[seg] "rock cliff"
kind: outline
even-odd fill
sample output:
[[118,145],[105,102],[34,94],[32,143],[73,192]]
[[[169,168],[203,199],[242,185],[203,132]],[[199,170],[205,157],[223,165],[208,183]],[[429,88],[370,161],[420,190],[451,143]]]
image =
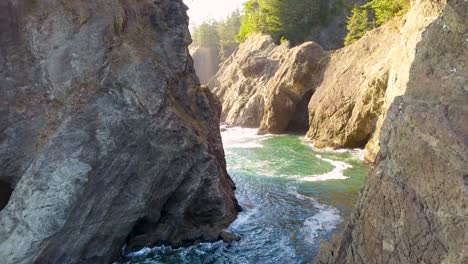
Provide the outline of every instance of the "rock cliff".
[[385,25],[368,33],[356,43],[339,50],[331,54],[330,62],[325,70],[323,81],[317,89],[309,104],[309,113],[310,127],[307,135],[317,147],[347,148],[366,147],[366,158],[373,162],[379,150],[378,141],[380,128],[386,115],[388,109],[395,97],[404,93],[409,79],[410,67],[415,55],[416,46],[422,37],[427,26],[438,17],[440,13],[438,8],[430,3],[417,1],[405,17],[393,19]]
[[[380,151],[375,168],[367,179],[356,209],[341,238],[337,239],[330,245],[323,247],[315,262],[322,263],[468,263],[467,243],[468,209],[468,46],[468,3],[463,0],[451,0],[446,3],[426,0],[416,1],[412,11],[421,10],[440,15],[425,27],[413,51],[407,51],[413,58],[408,68],[407,82],[401,95],[396,97],[391,103],[380,133]],[[408,66],[401,64],[402,70]]]
[[307,104],[315,89],[316,84],[320,82],[322,68],[326,63],[327,55],[320,46],[312,42],[307,42],[298,47],[290,48],[288,43],[277,46],[269,36],[257,35],[251,35],[230,58],[223,63],[217,74],[209,84],[210,88],[220,99],[223,106],[222,120],[228,124],[249,127],[260,127],[260,131],[264,133],[281,133],[286,131],[307,129]]
[[218,239],[220,233],[236,216],[238,206],[233,193],[234,186],[227,173],[219,130],[220,103],[207,89],[199,86],[187,48],[190,41],[185,5],[179,0],[144,0],[48,1],[0,0],[0,192],[0,263],[109,263],[125,251],[156,243],[179,245],[196,241]]

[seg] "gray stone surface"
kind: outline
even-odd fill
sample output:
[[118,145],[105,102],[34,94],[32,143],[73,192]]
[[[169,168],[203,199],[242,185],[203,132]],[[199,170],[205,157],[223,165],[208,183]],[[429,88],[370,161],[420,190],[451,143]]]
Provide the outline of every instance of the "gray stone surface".
[[[414,60],[411,64],[407,89],[403,95],[397,97],[391,105],[381,131],[380,140],[381,151],[374,169],[367,179],[356,209],[341,238],[335,239],[332,245],[324,246],[314,263],[444,263],[457,264],[468,263],[468,187],[468,47],[467,43],[468,31],[468,3],[463,0],[453,0],[448,2],[441,16],[425,29],[421,40],[416,47]],[[417,4],[426,3],[436,6],[433,1],[418,1]]]
[[288,42],[277,46],[270,36],[253,34],[241,45],[236,52],[224,62],[215,77],[210,81],[209,86],[223,104],[222,121],[229,125],[260,128],[260,133],[281,133],[298,130],[306,130],[308,126],[307,109],[307,104],[321,78],[322,68],[326,65],[327,55],[317,43],[307,42],[297,47],[290,48]]
[[441,14],[438,7],[425,0],[415,2],[407,14],[391,19],[388,23],[365,34],[360,40],[353,44],[333,52],[323,75],[323,80],[316,90],[309,104],[309,129],[306,136],[312,140],[316,147],[347,148],[366,148],[366,160],[373,162],[378,154],[380,130],[389,108],[395,97],[404,94],[410,77],[410,68],[415,56],[416,46],[420,41],[427,26]]
[[236,216],[238,208],[233,192],[234,185],[227,174],[219,129],[220,104],[206,88],[199,86],[187,48],[190,41],[185,5],[179,0],[146,0],[48,1],[0,1],[0,181],[9,184],[14,190],[8,203],[0,213],[0,263],[109,263],[120,255],[124,244],[127,251],[158,242],[179,245],[204,240],[215,240]]

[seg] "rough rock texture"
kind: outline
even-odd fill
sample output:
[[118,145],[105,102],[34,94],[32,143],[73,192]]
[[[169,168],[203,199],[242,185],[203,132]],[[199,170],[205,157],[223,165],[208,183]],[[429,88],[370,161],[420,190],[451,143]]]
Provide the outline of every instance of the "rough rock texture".
[[323,81],[317,89],[309,104],[309,115],[310,127],[307,135],[317,147],[348,148],[364,147],[367,143],[366,159],[374,161],[379,149],[378,141],[380,128],[386,115],[388,109],[395,97],[404,93],[408,81],[411,64],[414,59],[416,46],[423,34],[425,28],[439,16],[439,9],[428,2],[418,1],[404,18],[396,18],[385,25],[370,32],[354,44],[339,50],[333,53],[324,74]]
[[[404,94],[396,98],[391,106],[382,128],[380,140],[381,150],[376,167],[367,179],[355,212],[341,238],[336,241],[333,246],[323,247],[315,263],[447,263],[447,264],[468,263],[468,134],[468,28],[468,3],[463,0],[453,0],[448,2],[441,16],[430,24],[424,31],[423,36],[415,48],[415,56],[410,68],[408,84]],[[442,4],[438,2],[421,1],[415,4],[426,4],[435,8]]]
[[190,51],[194,62],[194,66],[197,74],[202,84],[207,84],[211,79],[218,72],[219,68],[220,61],[218,55],[219,52],[217,48],[203,47],[197,47]]
[[299,46],[291,49],[284,56],[277,71],[267,84],[264,99],[264,112],[260,127],[260,132],[279,133],[286,131],[306,131],[308,123],[307,105],[314,91],[316,86],[320,81],[323,66],[326,62],[327,56],[320,46],[312,42],[307,42]]
[[249,127],[260,127],[260,132],[281,133],[291,129],[306,129],[308,121],[306,105],[314,91],[316,86],[320,79],[323,66],[326,62],[327,56],[320,46],[312,42],[307,42],[298,47],[290,48],[288,43],[277,46],[269,36],[259,35],[251,35],[239,48],[221,67],[217,74],[209,84],[210,88],[220,99],[223,105],[222,120],[228,124]]
[[190,41],[185,5],[179,0],[142,0],[50,1],[0,0],[0,190],[14,189],[6,207],[0,211],[0,263],[108,263],[119,256],[124,245],[130,250],[157,242],[179,245],[193,241],[218,239],[221,232],[235,218],[238,208],[233,192],[233,184],[226,172],[224,156],[219,130],[220,103],[207,89],[199,86],[187,48]]

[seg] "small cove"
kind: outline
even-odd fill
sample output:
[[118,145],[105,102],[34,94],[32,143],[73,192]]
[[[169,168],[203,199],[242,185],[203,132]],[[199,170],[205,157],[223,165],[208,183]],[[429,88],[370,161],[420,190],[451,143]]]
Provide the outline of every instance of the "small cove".
[[310,263],[317,253],[321,240],[329,240],[333,233],[340,232],[352,211],[359,192],[369,168],[361,160],[362,150],[329,151],[315,150],[299,135],[272,135],[258,136],[255,129],[235,128],[228,128],[222,134],[228,168],[230,174],[237,186],[236,194],[243,211],[229,229],[241,237],[240,241],[229,244],[221,242],[200,244],[187,248],[156,247],[151,249],[147,248],[132,254],[127,263],[194,263]]

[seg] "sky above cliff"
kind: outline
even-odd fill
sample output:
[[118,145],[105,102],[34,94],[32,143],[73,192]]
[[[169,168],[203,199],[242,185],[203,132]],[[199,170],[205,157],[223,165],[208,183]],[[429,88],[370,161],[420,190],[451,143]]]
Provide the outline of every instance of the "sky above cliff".
[[188,14],[190,18],[190,26],[198,25],[207,20],[216,19],[220,19],[225,17],[230,14],[234,10],[242,8],[243,3],[247,0],[183,0],[185,4],[189,7]]

